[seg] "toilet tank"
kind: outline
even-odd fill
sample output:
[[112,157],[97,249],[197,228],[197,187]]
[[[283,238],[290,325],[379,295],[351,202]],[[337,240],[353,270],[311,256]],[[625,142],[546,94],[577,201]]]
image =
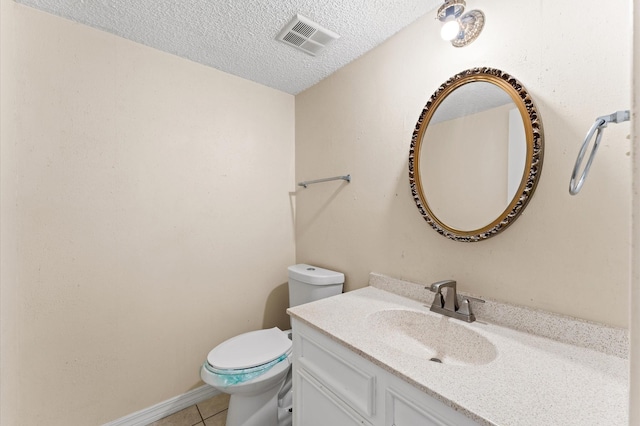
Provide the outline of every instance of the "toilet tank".
[[321,299],[342,293],[344,281],[344,274],[342,273],[306,264],[298,264],[288,267],[289,306],[291,307]]

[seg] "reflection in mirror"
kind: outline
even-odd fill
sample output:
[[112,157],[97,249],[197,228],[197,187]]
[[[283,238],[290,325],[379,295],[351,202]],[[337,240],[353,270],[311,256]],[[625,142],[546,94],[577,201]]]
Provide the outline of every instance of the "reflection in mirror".
[[[513,198],[522,178],[526,153],[526,143],[523,123],[516,105],[508,94],[494,84],[485,82],[474,82],[457,88],[437,108],[423,136],[423,146],[419,160],[424,193],[436,217],[455,229],[470,230],[485,227],[503,212]],[[457,159],[443,163],[442,159]]]
[[511,224],[527,203],[536,185],[542,158],[542,137],[540,121],[532,101],[520,83],[508,75],[496,70],[484,68],[469,70],[455,76],[437,90],[423,111],[414,133],[410,158],[410,177],[413,195],[423,216],[442,235],[460,241],[479,241],[493,236]]

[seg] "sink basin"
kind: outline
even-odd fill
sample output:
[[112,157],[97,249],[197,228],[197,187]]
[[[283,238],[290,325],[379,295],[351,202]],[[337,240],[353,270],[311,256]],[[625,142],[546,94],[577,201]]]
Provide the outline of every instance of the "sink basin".
[[372,335],[390,349],[406,355],[451,365],[479,365],[486,364],[495,359],[497,354],[495,346],[487,339],[470,328],[449,317],[433,315],[423,311],[401,310],[384,310],[370,314],[367,318],[367,325],[371,327]]

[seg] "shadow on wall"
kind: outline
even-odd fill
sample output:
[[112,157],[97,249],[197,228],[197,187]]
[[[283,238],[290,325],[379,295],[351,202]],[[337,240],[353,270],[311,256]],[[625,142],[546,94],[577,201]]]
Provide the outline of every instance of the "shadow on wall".
[[279,285],[273,289],[267,298],[265,306],[262,328],[268,328],[277,327],[283,330],[287,330],[291,328],[290,325],[289,316],[285,313],[289,305],[288,283],[286,282]]
[[[333,192],[331,192],[321,205],[314,205],[308,204],[313,201],[313,199],[305,198],[305,193],[310,188],[300,189],[294,192],[290,192],[290,198],[295,195],[297,198],[297,205],[299,206],[306,203],[310,211],[316,212],[307,220],[296,227],[296,240],[306,233],[307,229],[308,230],[333,202],[349,183],[343,181],[337,186]],[[323,200],[323,194],[328,194],[324,192],[319,195],[316,191],[315,197],[319,200]],[[323,189],[323,191],[329,191],[329,189]]]

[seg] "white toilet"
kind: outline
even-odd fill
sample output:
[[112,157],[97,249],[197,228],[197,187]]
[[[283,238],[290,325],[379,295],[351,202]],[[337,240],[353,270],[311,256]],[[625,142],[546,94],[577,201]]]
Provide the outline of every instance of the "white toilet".
[[[290,372],[292,344],[290,332],[273,328],[248,332],[232,338],[215,347],[209,354],[201,369],[201,377],[204,382],[231,396],[227,416],[226,426],[291,426],[291,376]],[[293,306],[340,294],[344,284],[344,274],[337,272],[305,264],[299,264],[288,267],[289,306]]]

